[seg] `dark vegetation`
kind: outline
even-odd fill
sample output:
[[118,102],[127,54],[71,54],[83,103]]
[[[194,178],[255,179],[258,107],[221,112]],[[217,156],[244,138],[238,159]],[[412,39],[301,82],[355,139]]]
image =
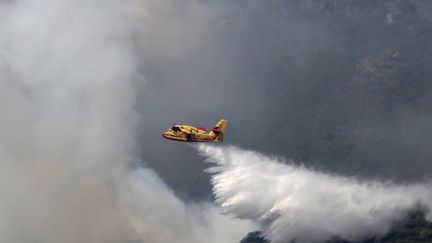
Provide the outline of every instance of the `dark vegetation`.
[[239,242],[242,243],[268,243],[270,242],[266,240],[259,234],[262,232],[256,231],[255,232],[251,232],[244,238]]
[[[383,238],[379,239],[373,238],[365,240],[358,242],[353,242],[342,240],[333,240],[322,243],[428,243],[432,242],[432,223],[425,220],[425,213],[421,211],[415,211],[410,214],[404,221],[399,223]],[[265,240],[261,235],[260,237],[260,232],[251,232],[244,238],[239,243],[271,243]]]
[[432,242],[432,223],[426,221],[424,213],[420,212],[414,212],[403,222],[395,226],[395,228],[384,238],[380,241],[376,241],[374,242],[393,243],[428,243]]

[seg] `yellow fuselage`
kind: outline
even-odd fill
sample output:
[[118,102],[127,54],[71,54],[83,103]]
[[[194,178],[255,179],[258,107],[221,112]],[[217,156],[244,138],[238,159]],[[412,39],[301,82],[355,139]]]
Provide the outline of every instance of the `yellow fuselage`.
[[207,133],[204,128],[196,128],[192,126],[186,125],[175,125],[170,129],[164,132],[163,132],[162,136],[167,139],[178,141],[199,142],[212,142],[217,143],[222,142],[224,138],[224,134],[228,123],[228,121],[222,118],[211,130],[211,131]]
[[219,142],[217,139],[218,135],[213,133],[207,133],[204,131],[191,126],[185,125],[176,125],[172,127],[174,128],[169,129],[162,134],[163,137],[167,139],[179,141],[201,142]]

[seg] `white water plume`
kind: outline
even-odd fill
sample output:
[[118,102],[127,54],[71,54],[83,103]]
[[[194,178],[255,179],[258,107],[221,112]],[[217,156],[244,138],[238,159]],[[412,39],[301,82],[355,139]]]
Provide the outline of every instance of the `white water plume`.
[[400,185],[375,181],[364,181],[353,178],[323,173],[290,163],[280,159],[267,156],[256,152],[244,150],[234,147],[223,147],[200,145],[198,149],[203,156],[207,157],[208,162],[216,163],[215,167],[210,168],[209,172],[213,173],[212,182],[217,202],[228,212],[242,218],[253,219],[265,224],[264,235],[273,242],[321,242],[336,237],[354,241],[373,236],[381,237],[388,232],[394,223],[404,218],[409,210],[415,209],[419,205],[430,209],[432,205],[432,193],[430,189],[430,184]]

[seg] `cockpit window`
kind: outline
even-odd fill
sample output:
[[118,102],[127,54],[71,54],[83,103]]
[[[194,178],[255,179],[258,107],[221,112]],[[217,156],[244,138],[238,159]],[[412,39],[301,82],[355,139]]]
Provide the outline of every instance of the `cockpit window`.
[[180,131],[180,128],[176,126],[173,126],[171,130],[176,131]]

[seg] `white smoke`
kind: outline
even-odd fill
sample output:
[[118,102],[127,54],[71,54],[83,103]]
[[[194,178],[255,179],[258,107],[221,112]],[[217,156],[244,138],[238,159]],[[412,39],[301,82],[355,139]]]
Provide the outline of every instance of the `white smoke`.
[[430,189],[430,184],[404,185],[374,181],[363,181],[352,178],[318,172],[279,159],[266,156],[259,153],[240,149],[235,147],[217,147],[201,145],[197,148],[209,161],[218,165],[208,170],[213,174],[212,181],[217,202],[228,212],[241,218],[254,219],[267,226],[263,234],[273,242],[321,242],[335,237],[356,241],[372,236],[382,236],[389,231],[393,224],[404,217],[408,211],[420,205],[429,209],[432,205],[432,193]]
[[144,242],[149,243],[182,242],[236,242],[252,228],[251,223],[235,220],[220,214],[215,206],[205,204],[189,205],[177,199],[158,177],[148,169],[134,171],[126,165],[135,157],[136,147],[135,129],[139,116],[133,109],[135,97],[133,83],[140,79],[138,68],[138,58],[135,53],[134,32],[143,22],[138,22],[137,4],[145,6],[146,1],[102,0],[47,0],[43,1],[19,0],[15,1],[0,1],[0,139],[0,242],[20,243],[25,242],[116,242]]
[[129,180],[130,190],[120,192],[121,203],[137,233],[139,239],[144,239],[144,242],[168,242],[191,243],[225,243],[238,242],[248,232],[256,228],[251,222],[235,219],[230,216],[221,214],[219,209],[214,205],[206,203],[186,204],[175,197],[174,195],[158,177],[150,170],[141,169],[135,172]]

